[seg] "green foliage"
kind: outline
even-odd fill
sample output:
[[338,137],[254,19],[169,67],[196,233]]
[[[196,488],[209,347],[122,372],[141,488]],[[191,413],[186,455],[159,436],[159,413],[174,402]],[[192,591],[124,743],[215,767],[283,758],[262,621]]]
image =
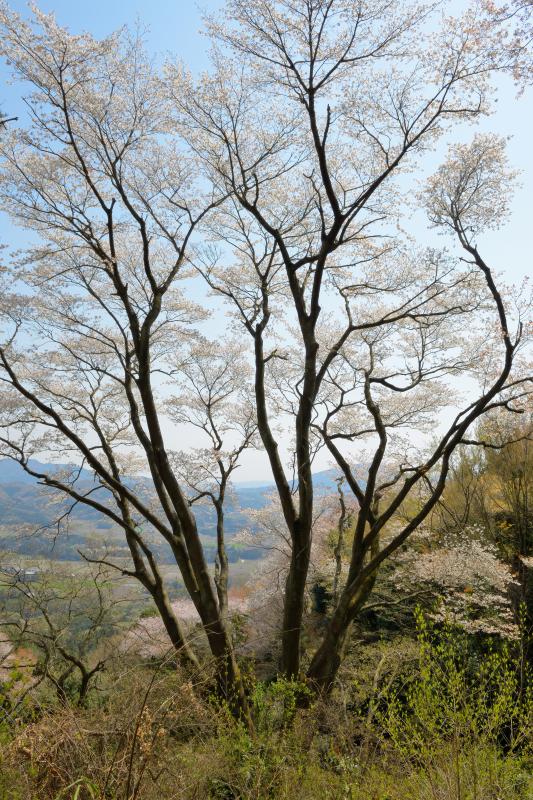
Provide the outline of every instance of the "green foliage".
[[263,733],[268,734],[276,730],[284,730],[292,723],[298,707],[304,705],[308,705],[312,698],[312,693],[307,685],[302,682],[279,677],[274,682],[267,684],[258,682],[252,695],[252,705],[254,718],[258,730]]
[[149,604],[142,609],[139,614],[139,619],[144,619],[156,617],[158,616],[158,610],[154,604]]
[[[531,787],[531,772],[533,749],[533,694],[530,680],[524,672],[519,658],[514,657],[508,643],[499,646],[489,643],[484,652],[473,646],[472,638],[450,625],[436,626],[429,623],[419,611],[417,616],[419,663],[415,674],[402,675],[373,700],[373,716],[382,731],[385,747],[396,761],[402,762],[429,787],[446,780],[450,787],[450,796],[457,800],[483,800],[503,796],[526,798]],[[494,793],[486,794],[491,785]]]
[[496,649],[489,641],[486,652],[482,653],[472,647],[472,638],[448,624],[438,627],[430,624],[420,612],[416,615],[420,653],[418,672],[413,677],[403,677],[381,696],[375,712],[387,735],[402,754],[415,759],[427,760],[444,742],[471,743],[500,747],[506,752],[516,751],[531,743],[533,716],[533,696],[530,683],[521,672],[511,654],[508,642]]

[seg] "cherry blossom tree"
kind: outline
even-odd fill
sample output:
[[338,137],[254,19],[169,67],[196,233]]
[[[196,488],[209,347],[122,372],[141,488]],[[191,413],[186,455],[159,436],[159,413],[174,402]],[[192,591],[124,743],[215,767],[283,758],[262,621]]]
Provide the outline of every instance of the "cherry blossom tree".
[[[257,426],[269,459],[292,546],[285,590],[281,668],[291,677],[300,674],[302,620],[313,537],[313,459],[320,448],[327,447],[359,505],[348,575],[323,640],[311,659],[307,675],[316,686],[327,689],[333,682],[353,620],[370,595],[379,566],[417,529],[437,502],[445,486],[452,454],[477,419],[496,408],[520,411],[520,399],[527,391],[527,367],[519,365],[527,300],[521,309],[505,298],[477,244],[482,232],[503,222],[513,175],[506,162],[501,139],[480,134],[469,144],[454,147],[417,202],[427,206],[430,224],[454,236],[460,252],[419,246],[406,228],[406,208],[417,193],[408,175],[454,124],[474,121],[490,110],[490,73],[502,66],[485,34],[486,12],[474,6],[458,17],[441,17],[432,6],[421,4],[321,1],[299,3],[231,0],[224,14],[208,22],[213,42],[213,69],[196,82],[180,67],[168,67],[177,124],[203,162],[207,180],[232,197],[209,220],[219,247],[205,248],[198,267],[212,288],[227,300],[254,346]],[[387,525],[410,496],[417,496],[417,512],[392,536]],[[292,476],[287,471],[279,448],[290,436]],[[458,392],[458,380],[469,387],[463,399]],[[234,264],[228,264],[227,248],[233,248]],[[414,445],[426,431],[425,446]],[[435,437],[441,419],[449,422]]]
[[[35,11],[36,28],[1,6],[2,51],[18,77],[30,83],[29,125],[4,132],[1,142],[0,202],[17,223],[32,231],[35,244],[4,268],[1,307],[4,330],[1,353],[3,448],[44,483],[106,515],[124,531],[133,566],[124,568],[151,592],[176,647],[191,660],[195,658],[172,611],[157,560],[140,522],[167,542],[203,624],[218,669],[220,688],[242,712],[247,703],[225,613],[226,568],[222,546],[215,586],[204,554],[191,498],[208,497],[219,512],[242,447],[252,443],[255,427],[270,463],[289,547],[283,604],[281,668],[290,678],[302,674],[302,630],[316,516],[313,465],[317,452],[328,450],[357,503],[352,550],[344,581],[316,653],[304,653],[308,679],[320,690],[332,687],[354,619],[371,594],[379,568],[425,520],[443,493],[453,453],[476,421],[499,408],[516,413],[530,388],[524,346],[527,297],[514,302],[499,286],[480,242],[483,232],[504,220],[512,177],[499,138],[485,135],[452,147],[447,160],[419,193],[410,176],[454,124],[475,121],[490,110],[490,73],[499,67],[491,42],[485,42],[486,12],[474,6],[458,17],[443,17],[433,4],[356,0],[230,0],[223,15],[207,24],[213,43],[211,71],[195,81],[180,64],[158,71],[145,56],[141,41],[122,32],[100,41],[67,33],[51,17]],[[247,382],[246,370],[207,347],[199,332],[208,311],[187,292],[200,273],[213,293],[226,301],[245,364],[249,347],[255,408],[234,409],[235,382]],[[82,491],[75,476],[36,473],[28,458],[43,451],[88,467],[95,475],[94,485]],[[409,212],[425,205],[434,228],[453,237],[455,249],[429,248],[409,230]],[[184,422],[207,436],[207,450],[185,455],[173,446]],[[399,526],[390,524],[413,498],[413,513]]]
[[533,41],[533,4],[531,0],[515,0],[509,3],[499,3],[492,0],[484,0],[483,4],[487,18],[485,34],[494,39],[494,48],[501,66],[511,73],[521,90],[531,84],[533,76],[533,61],[531,55],[531,45]]
[[[188,298],[182,286],[190,276],[196,233],[206,214],[224,200],[216,188],[197,180],[197,158],[176,133],[158,75],[144,53],[140,40],[123,31],[99,42],[87,34],[76,36],[59,27],[53,17],[34,10],[34,24],[27,23],[1,5],[2,52],[17,75],[33,87],[27,98],[29,126],[9,129],[2,138],[0,192],[3,208],[30,233],[35,244],[2,270],[2,450],[38,480],[70,499],[72,507],[81,503],[103,514],[123,531],[130,555],[130,564],[115,564],[124,574],[138,579],[152,596],[172,642],[181,657],[194,664],[198,662],[173,611],[165,581],[150,539],[158,536],[169,546],[184,584],[197,609],[217,664],[220,690],[241,712],[246,704],[221,597],[217,598],[185,482],[180,479],[181,461],[165,432],[172,423],[172,402],[181,395],[185,376],[198,388],[196,373],[206,367],[200,356],[192,372],[175,364],[203,340],[194,327],[204,319],[206,312]],[[40,452],[76,466],[65,472],[35,470],[29,459]],[[245,437],[221,464],[226,482],[251,434],[244,419]],[[235,369],[218,390],[222,399],[231,392]],[[80,466],[95,475],[89,485],[80,481]],[[214,402],[203,409],[210,416]]]
[[217,553],[214,578],[221,612],[225,618],[228,612],[229,563],[225,543],[225,501],[231,489],[230,480],[239,463],[242,452],[253,443],[256,431],[255,416],[249,381],[250,368],[235,342],[222,342],[217,345],[201,340],[195,342],[189,353],[173,368],[182,391],[168,399],[169,417],[178,423],[188,424],[203,434],[204,446],[174,453],[175,470],[191,491],[190,503],[207,502],[212,504],[216,515]]
[[494,545],[488,541],[487,532],[479,526],[466,526],[463,530],[437,537],[429,531],[421,529],[413,542],[413,546],[403,553],[398,553],[395,559],[395,569],[388,580],[396,592],[431,587],[433,596],[439,598],[439,602],[430,613],[435,619],[447,620],[462,627],[470,633],[480,633],[514,639],[519,637],[520,631],[512,601],[516,582],[510,567],[501,560]]

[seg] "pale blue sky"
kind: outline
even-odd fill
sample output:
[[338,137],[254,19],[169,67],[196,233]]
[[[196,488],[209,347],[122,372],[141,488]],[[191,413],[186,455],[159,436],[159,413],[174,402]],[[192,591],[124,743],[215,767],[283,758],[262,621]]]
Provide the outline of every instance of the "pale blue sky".
[[[148,28],[147,45],[152,53],[163,57],[170,52],[182,59],[196,72],[208,66],[207,51],[209,42],[200,34],[202,11],[215,11],[223,6],[223,0],[202,0],[198,3],[181,0],[94,0],[85,3],[74,0],[40,0],[39,7],[46,12],[54,12],[58,22],[74,32],[88,31],[96,36],[104,36],[125,24],[134,25],[138,19],[142,26]],[[533,256],[530,236],[533,226],[533,89],[518,98],[511,79],[499,79],[499,98],[494,115],[482,121],[479,128],[512,137],[508,147],[511,164],[522,171],[521,180],[522,186],[515,194],[509,222],[500,230],[485,236],[479,243],[490,264],[503,274],[506,283],[519,283],[523,277],[533,274]],[[5,114],[24,116],[24,107],[21,101],[22,87],[8,84],[9,71],[5,64],[0,63],[0,107]],[[0,242],[13,246],[23,246],[25,234],[14,230],[12,223],[0,215]],[[265,477],[267,470],[263,458],[250,454],[240,479],[253,479]],[[10,6],[23,16],[29,13],[27,3],[22,0],[11,0]],[[474,133],[470,128],[464,128],[453,135],[453,140],[468,141]],[[413,226],[421,239],[426,239],[425,222],[417,216]],[[425,161],[425,167],[432,171],[442,156],[443,148],[439,148],[440,153]],[[462,0],[456,0],[455,7],[463,5]]]
[[[125,24],[134,24],[137,19],[150,28],[149,43],[154,51],[163,52],[168,51],[179,52],[184,59],[195,68],[206,64],[205,51],[207,42],[199,34],[202,11],[213,11],[222,6],[222,0],[202,0],[198,3],[186,0],[89,0],[82,2],[78,0],[38,0],[37,5],[42,11],[55,13],[58,23],[70,28],[72,32],[87,31],[96,36],[104,36]],[[19,14],[28,15],[28,3],[23,0],[11,0],[8,5]]]

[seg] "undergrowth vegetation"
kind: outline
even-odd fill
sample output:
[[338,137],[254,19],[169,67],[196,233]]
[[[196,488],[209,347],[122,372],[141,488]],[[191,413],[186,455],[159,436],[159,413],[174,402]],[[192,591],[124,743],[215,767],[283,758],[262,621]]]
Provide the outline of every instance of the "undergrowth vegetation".
[[28,695],[21,707],[10,711],[5,701],[2,741],[0,797],[4,800],[147,800],[178,798],[185,800],[315,800],[527,800],[533,791],[532,760],[533,693],[521,660],[522,643],[502,645],[493,640],[473,642],[472,637],[452,626],[432,623],[418,613],[416,640],[406,637],[393,646],[380,640],[365,647],[364,663],[356,649],[349,655],[332,697],[325,702],[316,699],[307,684],[281,679],[268,683],[249,680],[255,729],[251,734],[213,697],[209,679],[202,686],[167,663],[123,665],[84,708]]

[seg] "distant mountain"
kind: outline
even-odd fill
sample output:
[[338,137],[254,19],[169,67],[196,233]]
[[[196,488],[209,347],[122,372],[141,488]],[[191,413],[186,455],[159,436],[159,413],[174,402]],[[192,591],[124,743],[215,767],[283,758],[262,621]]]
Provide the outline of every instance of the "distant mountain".
[[240,481],[236,482],[237,486],[242,489],[250,489],[270,487],[274,487],[274,481],[258,480],[253,481]]
[[[23,469],[19,463],[9,458],[0,459],[0,484],[13,483],[36,484],[36,479],[30,475]],[[54,464],[44,463],[34,459],[30,459],[28,463],[32,470],[46,472],[55,471],[59,472],[65,469],[70,469],[72,465],[62,464]],[[91,472],[87,470],[81,470],[82,476],[89,480],[91,479]]]
[[[17,461],[7,458],[0,460],[0,525],[3,517],[5,523],[5,514],[6,508],[2,499],[2,494],[16,497],[22,490],[21,486],[32,487],[39,495],[34,498],[41,500],[49,494],[49,490],[40,484],[38,479],[28,474]],[[259,508],[265,505],[269,494],[275,491],[275,485],[273,481],[252,481],[248,482],[234,482],[233,491],[238,501],[236,505],[241,508]],[[334,468],[314,473],[313,477],[315,489],[320,495],[336,492],[336,479],[340,472]],[[50,474],[55,472],[59,473],[78,469],[75,465],[69,464],[44,463],[30,458],[29,465],[34,471]],[[86,469],[80,469],[76,484],[81,488],[87,487],[93,483],[93,473]],[[18,513],[23,514],[28,510],[25,503],[18,507]],[[230,500],[227,508],[232,508],[235,504]],[[90,509],[86,509],[91,516],[94,512]]]
[[[67,502],[62,507],[53,501],[53,491],[39,483],[37,479],[27,474],[18,463],[4,458],[0,463],[0,544],[2,548],[41,556],[46,555],[53,542],[56,558],[71,558],[76,549],[84,546],[88,539],[95,539],[100,542],[113,543],[113,547],[123,547],[121,534],[110,521],[97,511],[82,504],[77,505],[70,517],[68,537],[64,536],[53,539],[53,528],[48,535],[33,536],[19,533],[22,525],[27,531],[51,526],[61,510],[66,510]],[[228,543],[242,529],[251,525],[246,513],[246,509],[259,509],[265,506],[274,490],[274,484],[270,482],[235,483],[226,503],[225,521]],[[214,511],[209,503],[196,504],[194,508],[199,528],[208,556],[215,546],[216,526]],[[339,473],[334,469],[314,473],[314,479],[316,495],[326,495],[336,492],[335,479]],[[72,465],[43,463],[38,461],[30,461],[31,468],[38,472],[49,473],[75,469]],[[84,468],[80,472],[76,485],[79,491],[88,491],[94,484],[93,474]],[[257,547],[250,551],[236,544],[232,552],[233,557],[258,558]],[[135,481],[138,492],[149,494],[150,483],[148,478]],[[110,502],[109,493],[103,489],[94,495],[103,503]],[[157,544],[164,552],[166,546]]]

